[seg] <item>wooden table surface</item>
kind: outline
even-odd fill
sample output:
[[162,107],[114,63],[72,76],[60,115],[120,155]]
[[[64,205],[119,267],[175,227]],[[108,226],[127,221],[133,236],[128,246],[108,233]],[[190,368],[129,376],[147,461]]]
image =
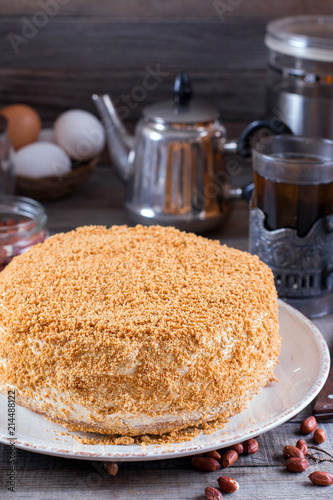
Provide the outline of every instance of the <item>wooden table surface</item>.
[[[216,479],[221,475],[229,475],[239,482],[241,488],[233,494],[224,494],[224,498],[248,500],[292,499],[303,500],[324,500],[333,498],[333,486],[327,488],[311,485],[307,472],[299,474],[286,471],[282,454],[284,444],[293,444],[300,438],[299,429],[300,422],[311,413],[311,404],[297,416],[275,429],[259,437],[259,451],[253,455],[241,457],[230,469],[209,473],[194,471],[189,458],[136,463],[120,463],[118,475],[109,477],[103,470],[101,463],[53,457],[16,449],[16,493],[9,492],[6,485],[9,462],[9,446],[0,445],[0,499],[69,500],[140,499],[145,500],[204,499],[205,486],[217,486]],[[66,231],[83,224],[100,224],[109,226],[115,224],[132,224],[122,207],[123,186],[109,167],[98,167],[79,192],[64,200],[45,203],[51,232]],[[247,246],[248,208],[244,202],[237,202],[229,218],[223,227],[207,236],[220,239],[223,243],[245,250]],[[333,347],[333,315],[314,321],[324,336],[332,353]],[[319,425],[326,431],[327,438],[322,448],[333,455],[333,420],[327,420]],[[311,463],[309,470],[325,470],[333,473],[333,462],[325,462],[316,466]]]

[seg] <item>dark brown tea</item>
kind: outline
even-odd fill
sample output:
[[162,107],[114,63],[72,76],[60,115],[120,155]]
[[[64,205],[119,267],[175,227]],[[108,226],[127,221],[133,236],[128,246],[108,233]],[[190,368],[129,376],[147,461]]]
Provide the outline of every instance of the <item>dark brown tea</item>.
[[254,171],[254,192],[252,200],[252,208],[260,208],[266,215],[265,225],[268,230],[275,230],[281,228],[289,228],[296,229],[298,236],[302,237],[306,235],[317,220],[324,216],[333,214],[333,182],[318,184],[291,184],[273,181],[260,176]]

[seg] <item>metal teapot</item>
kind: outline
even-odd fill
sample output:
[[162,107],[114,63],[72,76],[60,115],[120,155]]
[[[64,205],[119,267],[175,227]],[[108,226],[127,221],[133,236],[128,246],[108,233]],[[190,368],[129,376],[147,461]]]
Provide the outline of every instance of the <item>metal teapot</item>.
[[115,168],[127,185],[124,203],[132,219],[138,223],[147,224],[172,225],[180,229],[200,233],[211,229],[222,222],[230,209],[230,199],[244,195],[241,189],[231,189],[227,182],[225,159],[225,152],[237,152],[246,158],[251,154],[250,139],[258,128],[268,128],[274,133],[290,133],[280,121],[260,120],[251,124],[246,128],[237,142],[227,142],[226,128],[219,120],[218,110],[206,103],[193,99],[190,80],[186,73],[180,73],[175,80],[173,100],[154,104],[143,109],[143,116],[138,123],[133,137],[125,129],[109,96],[93,94],[92,98],[105,126],[110,155]]

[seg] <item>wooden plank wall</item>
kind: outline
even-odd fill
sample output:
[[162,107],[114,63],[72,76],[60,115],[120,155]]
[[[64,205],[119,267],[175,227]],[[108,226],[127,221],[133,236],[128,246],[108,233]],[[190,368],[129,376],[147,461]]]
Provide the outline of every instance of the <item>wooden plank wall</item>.
[[333,14],[333,2],[329,0],[228,0],[214,0],[207,2],[200,0],[94,0],[0,0],[0,105],[15,102],[25,102],[36,107],[46,122],[52,121],[57,114],[66,109],[76,107],[93,110],[89,95],[94,92],[110,92],[128,122],[136,120],[143,105],[169,96],[174,76],[179,70],[186,69],[192,76],[196,95],[209,98],[219,106],[225,122],[246,122],[264,114],[265,79],[267,55],[263,42],[266,24],[271,18],[310,13]]

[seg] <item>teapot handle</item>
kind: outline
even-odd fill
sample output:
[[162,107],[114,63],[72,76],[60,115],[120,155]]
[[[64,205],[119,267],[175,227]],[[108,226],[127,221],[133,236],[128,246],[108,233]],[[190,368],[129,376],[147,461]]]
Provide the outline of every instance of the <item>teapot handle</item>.
[[252,154],[252,150],[251,141],[255,135],[256,132],[261,131],[270,131],[274,135],[293,134],[290,128],[283,122],[279,119],[274,117],[270,119],[267,118],[256,120],[252,122],[243,130],[237,143],[237,153],[244,158],[250,158]]

